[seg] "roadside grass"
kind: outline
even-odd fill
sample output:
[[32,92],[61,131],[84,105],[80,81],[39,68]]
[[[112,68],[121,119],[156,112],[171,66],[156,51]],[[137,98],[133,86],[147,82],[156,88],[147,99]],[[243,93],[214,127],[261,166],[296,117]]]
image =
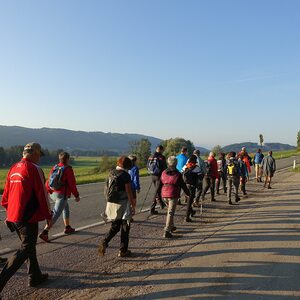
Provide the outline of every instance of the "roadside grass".
[[[109,172],[101,172],[97,171],[101,162],[101,157],[75,157],[72,164],[76,178],[77,184],[84,184],[88,183],[103,182],[106,178]],[[300,156],[300,151],[292,150],[287,151],[273,152],[273,157],[276,159],[286,158],[294,156]],[[7,168],[0,168],[0,193],[2,193],[4,186],[7,173],[9,169]],[[48,178],[49,173],[53,165],[43,165],[41,167],[45,173],[45,177]],[[140,169],[140,176],[148,176],[146,168],[142,168],[144,169]],[[300,166],[293,170],[296,172],[300,172]],[[268,153],[264,152],[265,156]],[[250,155],[253,156],[253,154]]]
[[[76,177],[76,181],[78,185],[82,184],[99,182],[103,182],[107,178],[108,172],[102,172],[100,173],[95,170],[99,167],[102,158],[98,157],[76,157],[72,163],[72,166]],[[6,178],[9,168],[0,168],[0,193],[2,195],[4,187]],[[41,167],[44,172],[46,179],[48,178],[50,171],[53,166],[51,165],[42,165]],[[144,169],[140,169],[140,176],[148,176],[146,168],[142,168]]]

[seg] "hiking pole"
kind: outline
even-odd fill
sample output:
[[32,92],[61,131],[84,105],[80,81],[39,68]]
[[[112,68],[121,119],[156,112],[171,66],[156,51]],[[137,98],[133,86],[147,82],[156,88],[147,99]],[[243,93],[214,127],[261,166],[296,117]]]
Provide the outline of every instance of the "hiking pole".
[[151,181],[147,192],[143,201],[142,205],[140,209],[140,213],[142,210],[144,205],[147,198],[152,185],[152,181]]

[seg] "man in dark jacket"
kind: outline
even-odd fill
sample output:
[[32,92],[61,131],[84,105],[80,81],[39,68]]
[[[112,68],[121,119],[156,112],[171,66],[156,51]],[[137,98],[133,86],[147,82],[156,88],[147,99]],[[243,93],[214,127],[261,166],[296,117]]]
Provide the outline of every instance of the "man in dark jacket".
[[6,223],[11,231],[16,231],[21,241],[21,247],[13,256],[9,258],[0,275],[0,293],[7,282],[22,265],[27,259],[28,261],[29,286],[36,286],[43,282],[48,278],[48,274],[42,274],[39,267],[36,254],[36,245],[38,233],[38,222],[47,219],[48,224],[51,225],[51,211],[45,187],[45,178],[42,170],[37,165],[43,153],[40,144],[36,143],[29,143],[24,147],[22,160],[12,166],[8,173],[7,177],[1,205],[6,209],[7,215]]
[[268,156],[264,157],[261,163],[261,167],[265,177],[264,187],[268,186],[266,187],[269,189],[271,189],[271,180],[276,170],[276,165],[275,160],[272,155],[272,151],[268,151]]
[[165,205],[162,200],[161,193],[161,188],[157,188],[159,185],[161,175],[163,171],[167,168],[166,159],[164,155],[162,154],[164,150],[164,148],[162,145],[158,145],[156,149],[155,153],[149,157],[147,164],[147,168],[148,172],[151,176],[152,182],[155,188],[155,191],[152,204],[150,208],[150,213],[153,214],[158,214],[158,213],[155,209],[157,202],[158,200],[162,209],[166,206]]

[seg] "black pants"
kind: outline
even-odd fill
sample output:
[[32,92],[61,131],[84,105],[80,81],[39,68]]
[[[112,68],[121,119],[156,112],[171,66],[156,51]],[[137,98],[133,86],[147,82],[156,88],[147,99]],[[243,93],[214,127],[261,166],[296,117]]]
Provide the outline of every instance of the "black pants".
[[206,176],[205,179],[206,186],[205,187],[202,194],[202,198],[203,200],[208,190],[210,189],[211,195],[211,200],[213,200],[215,195],[215,183],[216,179],[211,177]]
[[151,177],[153,185],[154,185],[155,189],[155,191],[152,204],[150,210],[151,208],[151,211],[155,210],[155,207],[157,203],[157,200],[159,200],[159,204],[160,204],[162,208],[166,206],[165,205],[162,200],[161,193],[160,180],[160,176],[158,176],[152,175]]
[[203,180],[199,181],[199,182],[196,187],[196,191],[195,200],[197,202],[199,202],[203,189]]
[[38,223],[34,223],[30,224],[26,223],[12,223],[21,241],[21,247],[15,252],[13,256],[9,258],[2,271],[0,275],[0,290],[1,292],[8,281],[16,272],[23,264],[28,259],[28,272],[29,276],[33,279],[38,278],[41,274],[36,254],[36,245],[38,233]]
[[111,227],[109,231],[104,240],[104,242],[108,247],[108,244],[111,240],[120,230],[121,228],[121,234],[120,251],[125,252],[128,250],[129,238],[130,227],[130,223],[128,221],[124,220],[116,220],[111,223]]
[[191,216],[192,210],[192,204],[194,200],[195,196],[196,188],[196,186],[187,184],[187,188],[189,189],[190,193],[190,195],[187,202],[186,213],[186,218],[189,218]]
[[218,172],[219,174],[219,176],[216,182],[216,190],[218,194],[219,192],[220,184],[221,180],[223,184],[224,193],[228,192],[227,191],[226,183],[227,181],[226,174],[223,172]]

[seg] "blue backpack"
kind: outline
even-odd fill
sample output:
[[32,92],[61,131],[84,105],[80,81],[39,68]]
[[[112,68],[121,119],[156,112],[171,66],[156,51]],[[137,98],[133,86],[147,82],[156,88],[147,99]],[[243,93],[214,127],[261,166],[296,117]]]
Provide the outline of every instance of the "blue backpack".
[[65,170],[67,167],[68,166],[61,166],[55,165],[49,179],[49,187],[54,190],[58,190],[64,186],[65,184],[66,183],[62,182],[62,178]]

